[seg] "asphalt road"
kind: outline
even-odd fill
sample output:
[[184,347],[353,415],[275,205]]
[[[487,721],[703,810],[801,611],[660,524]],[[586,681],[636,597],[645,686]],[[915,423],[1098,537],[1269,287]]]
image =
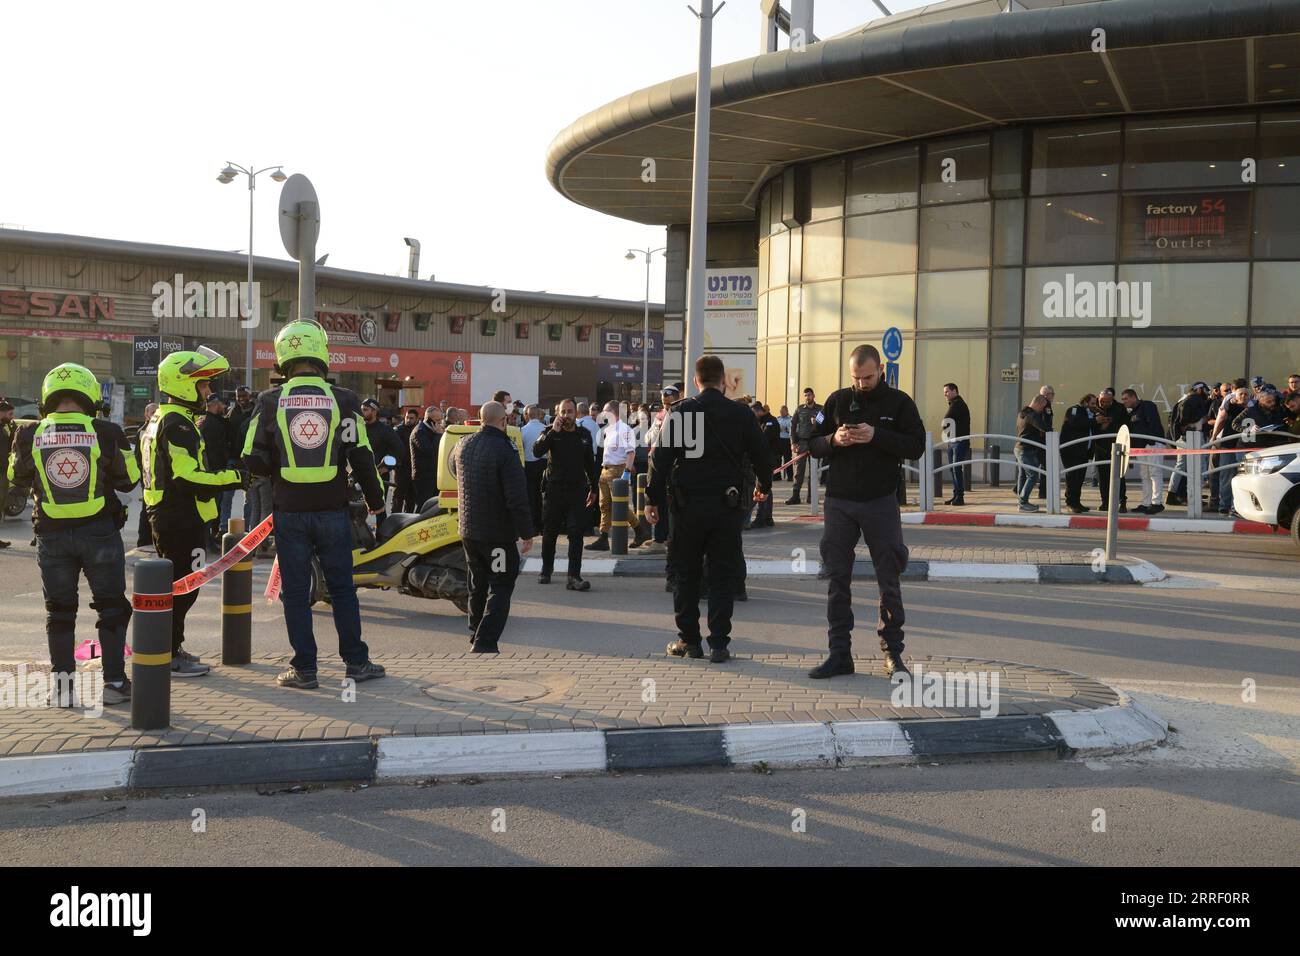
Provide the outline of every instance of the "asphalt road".
[[[1015,660],[1087,673],[1128,691],[1175,726],[1171,744],[1151,753],[1103,760],[752,773],[724,772],[371,787],[264,796],[249,791],[108,800],[22,801],[0,804],[0,860],[19,865],[68,858],[57,851],[75,839],[78,862],[116,862],[115,849],[128,844],[140,863],[720,863],[771,863],[1291,864],[1300,838],[1295,774],[1300,768],[1300,559],[1286,537],[1133,534],[1121,537],[1121,551],[1152,561],[1173,574],[1162,586],[913,583],[904,586],[909,652]],[[516,649],[656,654],[673,635],[670,603],[656,579],[603,577],[584,595],[521,578],[505,642]],[[753,579],[736,616],[735,649],[774,653],[815,651],[825,644],[825,584],[812,579]],[[377,661],[387,653],[464,650],[464,621],[450,605],[381,592],[362,595],[364,633]],[[21,542],[0,555],[0,578],[9,594],[0,626],[0,661],[43,659],[43,609],[34,554]],[[908,527],[909,543],[1089,550],[1098,544],[1092,532],[994,528]],[[815,556],[819,526],[803,524],[748,535],[754,555],[773,556],[801,546]],[[192,613],[189,647],[214,658],[219,650],[216,588],[208,588]],[[278,607],[255,602],[255,648],[288,650]],[[874,583],[864,580],[856,590],[860,648],[874,648]],[[202,807],[209,817],[207,834],[191,833],[191,810]],[[323,648],[333,643],[328,610],[315,617]],[[794,808],[807,810],[808,831],[795,835],[789,825]],[[1093,833],[1091,813],[1107,810],[1108,832]],[[506,833],[490,830],[492,810],[505,810]],[[90,636],[90,612],[83,607],[81,633]],[[1254,686],[1255,699],[1243,698],[1243,681]]]

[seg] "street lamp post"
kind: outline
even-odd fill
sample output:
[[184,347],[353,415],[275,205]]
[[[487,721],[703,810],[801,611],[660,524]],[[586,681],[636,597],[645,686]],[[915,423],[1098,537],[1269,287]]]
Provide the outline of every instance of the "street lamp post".
[[[228,184],[241,174],[248,178],[249,201],[249,238],[247,254],[247,300],[245,304],[246,319],[252,316],[254,311],[253,264],[254,206],[254,194],[256,186],[256,177],[262,173],[271,172],[270,178],[277,182],[284,182],[288,177],[282,172],[282,166],[270,166],[256,171],[253,163],[247,168],[229,162],[217,177],[218,183]],[[248,387],[252,388],[254,361],[253,324],[245,320],[245,364]]]
[[643,403],[648,402],[648,365],[649,339],[649,311],[650,293],[651,261],[654,254],[665,252],[666,246],[653,249],[629,249],[625,257],[629,261],[635,260],[638,254],[644,254],[646,265],[646,286],[644,304],[643,346],[643,386],[641,397]]

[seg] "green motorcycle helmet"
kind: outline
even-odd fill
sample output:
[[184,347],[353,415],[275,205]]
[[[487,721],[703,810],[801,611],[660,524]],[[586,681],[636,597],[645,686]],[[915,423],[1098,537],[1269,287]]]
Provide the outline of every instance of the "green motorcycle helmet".
[[322,376],[329,372],[328,334],[317,322],[306,320],[297,320],[286,325],[276,337],[274,345],[276,362],[275,371],[283,375],[288,368],[295,362],[306,360],[318,366]]
[[40,411],[45,415],[51,414],[65,397],[75,398],[82,407],[85,414],[93,416],[101,398],[100,383],[94,374],[84,366],[74,363],[63,363],[48,372],[42,383]]
[[158,386],[162,395],[187,408],[197,411],[204,407],[204,401],[198,393],[198,383],[205,381],[211,383],[219,376],[229,371],[229,362],[214,350],[206,346],[202,346],[197,349],[172,352],[158,366]]

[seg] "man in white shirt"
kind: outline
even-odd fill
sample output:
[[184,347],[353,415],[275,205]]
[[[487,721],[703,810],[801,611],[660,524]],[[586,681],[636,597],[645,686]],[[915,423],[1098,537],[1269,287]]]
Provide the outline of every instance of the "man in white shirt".
[[599,480],[600,504],[600,537],[585,549],[595,551],[609,551],[608,535],[612,525],[612,481],[624,477],[630,478],[633,472],[637,442],[635,431],[619,418],[619,405],[611,400],[604,408],[605,422],[600,437],[600,450],[601,470]]
[[542,481],[547,462],[546,455],[539,458],[533,454],[533,444],[546,428],[543,422],[544,410],[540,405],[529,405],[525,410],[526,422],[521,429],[521,436],[525,453],[525,470],[528,489],[530,511],[532,515],[534,528],[540,528],[542,523]]

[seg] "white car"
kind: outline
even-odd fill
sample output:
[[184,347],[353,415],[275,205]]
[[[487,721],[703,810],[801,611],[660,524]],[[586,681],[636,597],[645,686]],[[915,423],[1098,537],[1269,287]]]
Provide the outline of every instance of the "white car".
[[1290,531],[1296,544],[1300,546],[1300,441],[1246,454],[1231,482],[1234,508],[1244,519],[1277,526]]

